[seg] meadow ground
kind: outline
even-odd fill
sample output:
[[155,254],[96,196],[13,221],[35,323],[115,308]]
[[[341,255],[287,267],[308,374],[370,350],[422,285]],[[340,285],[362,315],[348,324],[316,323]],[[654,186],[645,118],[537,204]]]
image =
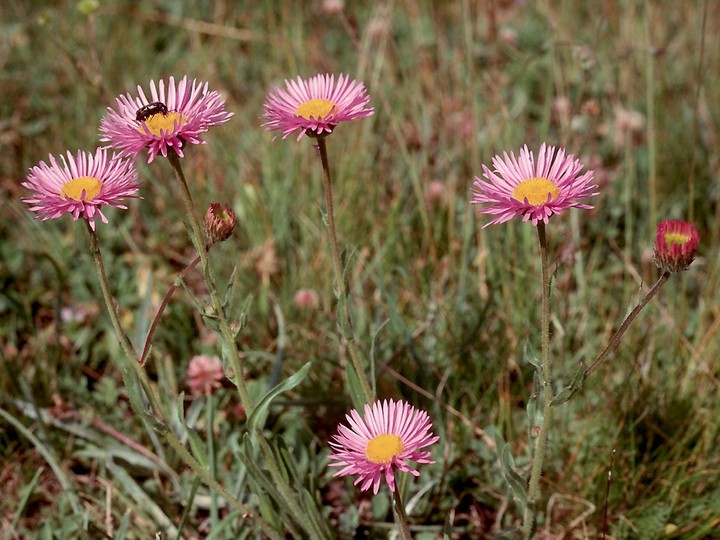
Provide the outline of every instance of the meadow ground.
[[[541,354],[540,265],[536,228],[518,219],[482,228],[489,219],[469,204],[474,179],[497,153],[548,143],[564,147],[594,171],[598,187],[592,210],[571,209],[549,219],[547,230],[552,276],[549,349],[556,392],[569,384],[578,368],[596,359],[626,315],[660,275],[652,257],[657,222],[667,218],[692,220],[701,233],[698,255],[690,270],[674,275],[628,330],[621,344],[568,402],[555,407],[538,499],[538,538],[720,538],[720,254],[720,2],[704,1],[459,0],[217,2],[87,1],[4,3],[0,8],[0,321],[0,529],[3,538],[260,538],[257,522],[215,492],[189,465],[182,448],[270,528],[299,537],[314,536],[283,502],[274,474],[287,478],[301,509],[327,537],[383,538],[393,533],[394,516],[386,485],[374,496],[328,470],[329,441],[353,403],[344,317],[338,307],[324,213],[323,176],[312,139],[276,138],[261,127],[265,96],[285,79],[343,72],[367,85],[374,115],[342,124],[326,139],[335,198],[335,215],[357,348],[379,398],[405,399],[429,414],[439,441],[430,447],[435,464],[419,465],[420,477],[397,474],[415,538],[491,538],[523,525],[522,496],[539,424],[533,362]],[[188,362],[198,354],[228,356],[215,332],[201,271],[190,272],[173,296],[159,324],[145,370],[166,420],[137,413],[122,351],[107,313],[82,219],[35,220],[22,200],[27,169],[49,156],[99,146],[98,125],[116,96],[164,78],[188,75],[221,93],[234,117],[204,134],[207,145],[189,145],[182,162],[197,207],[220,201],[235,210],[238,224],[232,238],[211,249],[210,262],[234,326],[249,394],[265,413],[248,419],[231,380],[207,395],[189,389]],[[161,299],[196,253],[186,231],[187,217],[168,159],[138,159],[141,199],[129,201],[127,211],[109,208],[97,231],[121,322],[136,350],[142,346]],[[288,391],[260,400],[278,382]],[[282,471],[269,471],[273,454]]]

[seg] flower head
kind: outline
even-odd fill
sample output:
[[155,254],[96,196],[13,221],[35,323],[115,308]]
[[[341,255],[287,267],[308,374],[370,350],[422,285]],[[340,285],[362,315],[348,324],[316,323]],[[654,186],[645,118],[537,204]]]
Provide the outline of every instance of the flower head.
[[87,220],[93,230],[95,229],[94,217],[99,216],[103,224],[108,222],[100,207],[107,205],[127,209],[121,202],[124,198],[136,198],[139,187],[137,171],[131,161],[119,159],[114,155],[109,159],[106,150],[99,148],[93,153],[79,151],[74,155],[68,150],[66,156],[60,155],[60,163],[53,155],[49,156],[49,165],[43,161],[30,168],[26,181],[21,184],[34,192],[31,196],[22,198],[23,202],[33,205],[28,209],[38,214],[44,220],[56,218],[66,213],[70,213],[75,221],[80,217]]
[[439,436],[434,436],[429,431],[432,426],[427,413],[401,401],[376,401],[373,405],[365,404],[363,419],[355,409],[346,416],[349,426],[339,425],[338,432],[330,443],[333,452],[330,456],[330,467],[344,467],[333,476],[357,475],[354,485],[360,484],[360,490],[366,490],[373,486],[373,492],[377,494],[381,481],[384,477],[391,491],[395,491],[394,470],[408,472],[417,477],[420,473],[409,466],[408,459],[420,464],[435,463],[430,459],[431,453],[420,449],[430,446],[439,440]]
[[217,356],[199,355],[195,355],[190,361],[187,371],[188,385],[194,392],[208,394],[214,390],[222,386],[221,381],[224,376],[223,368],[220,360]]
[[320,300],[317,292],[311,288],[301,288],[296,291],[293,298],[293,303],[297,308],[302,309],[314,310],[318,308]]
[[225,110],[225,102],[217,91],[208,91],[208,83],[194,81],[190,82],[184,76],[176,86],[174,78],[170,77],[166,87],[165,80],[159,80],[157,87],[154,80],[150,80],[150,99],[145,94],[142,87],[138,85],[136,98],[129,93],[116,97],[116,109],[109,108],[100,125],[101,141],[110,143],[111,147],[119,149],[123,154],[136,156],[144,150],[148,150],[148,163],[159,154],[166,157],[169,149],[175,152],[178,156],[183,157],[183,147],[187,144],[205,144],[199,135],[207,131],[209,127],[223,124],[231,118],[234,114]]
[[228,206],[217,203],[213,203],[208,208],[204,217],[204,230],[209,242],[212,244],[223,241],[231,236],[236,224],[236,217],[234,213]]
[[658,267],[664,272],[677,272],[686,270],[694,260],[700,237],[697,228],[691,223],[680,220],[665,220],[658,224],[654,252],[654,259]]
[[583,164],[571,154],[566,157],[564,149],[560,148],[556,154],[556,149],[543,143],[540,148],[536,164],[533,153],[525,145],[520,151],[519,159],[511,152],[510,157],[505,151],[501,158],[498,154],[492,159],[494,171],[483,165],[483,175],[486,181],[476,176],[474,184],[472,204],[487,204],[479,212],[496,216],[484,226],[508,221],[517,216],[523,216],[523,222],[530,221],[535,227],[540,220],[547,224],[549,217],[571,207],[589,209],[594,207],[578,201],[598,194],[595,190],[597,185],[592,184],[594,171],[587,171],[582,175]]
[[319,74],[305,81],[299,77],[294,81],[285,81],[285,89],[277,87],[268,96],[264,104],[263,124],[268,131],[277,130],[283,132],[283,139],[299,129],[298,142],[306,132],[313,137],[331,133],[339,123],[372,115],[375,109],[366,107],[370,100],[363,82],[351,81],[347,75],[339,75],[336,84],[334,75],[326,74]]

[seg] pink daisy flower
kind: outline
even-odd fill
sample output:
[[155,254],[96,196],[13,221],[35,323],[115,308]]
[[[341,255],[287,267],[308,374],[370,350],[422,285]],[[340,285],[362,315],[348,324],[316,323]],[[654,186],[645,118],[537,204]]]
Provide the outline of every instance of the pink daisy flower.
[[109,108],[100,125],[101,140],[126,155],[136,156],[144,150],[148,150],[148,164],[159,154],[166,157],[169,149],[173,151],[180,157],[184,157],[183,148],[186,144],[205,144],[199,135],[206,132],[210,126],[220,125],[228,121],[234,114],[225,110],[225,102],[217,91],[208,92],[208,84],[194,80],[190,83],[185,76],[176,86],[174,78],[170,77],[166,87],[165,80],[159,80],[157,87],[154,80],[150,80],[150,98],[146,96],[141,85],[137,87],[137,98],[128,93],[116,98],[116,109]]
[[483,175],[487,182],[476,176],[471,204],[488,204],[480,209],[481,213],[496,216],[483,227],[493,224],[505,222],[517,216],[522,216],[523,222],[530,221],[535,227],[540,220],[547,224],[549,217],[572,207],[591,210],[592,206],[578,200],[597,195],[597,185],[592,184],[594,171],[590,170],[581,175],[584,165],[571,154],[566,157],[564,149],[560,148],[556,154],[556,149],[543,143],[540,148],[536,164],[533,155],[525,145],[520,151],[519,159],[511,152],[510,157],[505,151],[502,158],[497,154],[492,160],[494,171],[483,165]]
[[187,382],[192,391],[196,393],[200,393],[209,394],[222,386],[222,381],[224,374],[222,364],[220,360],[217,356],[201,355],[196,355],[190,361],[187,371]]
[[700,238],[697,228],[691,223],[680,220],[665,220],[658,224],[657,233],[654,249],[654,259],[658,267],[664,272],[677,272],[686,270],[694,260]]
[[66,213],[70,213],[75,221],[81,217],[89,222],[91,228],[95,230],[94,218],[98,215],[103,223],[109,222],[99,207],[107,205],[123,209],[128,208],[120,203],[124,198],[136,198],[139,187],[137,172],[132,161],[119,159],[114,155],[108,159],[106,149],[98,148],[94,154],[80,151],[74,156],[67,150],[67,157],[60,155],[60,164],[53,155],[49,156],[49,165],[42,161],[36,166],[30,168],[26,181],[21,184],[34,192],[32,196],[22,198],[23,202],[33,205],[28,209],[38,214],[44,220],[56,218]]
[[283,139],[299,129],[298,142],[305,133],[315,137],[331,133],[340,122],[371,116],[375,109],[366,107],[370,98],[363,83],[352,80],[347,75],[339,74],[336,85],[334,74],[319,74],[305,81],[298,76],[295,81],[285,80],[285,89],[277,87],[268,96],[264,104],[265,111],[262,117],[265,121],[264,126],[268,131],[282,131]]
[[329,443],[333,451],[330,457],[330,467],[344,467],[332,476],[358,475],[354,485],[360,484],[360,490],[366,490],[373,486],[373,492],[377,494],[382,479],[385,479],[391,491],[395,491],[394,470],[407,472],[417,477],[420,473],[409,466],[408,459],[420,464],[435,463],[430,459],[431,453],[420,449],[430,446],[439,440],[439,436],[434,436],[429,431],[432,426],[427,413],[416,409],[407,402],[382,401],[377,401],[371,406],[365,403],[363,419],[355,409],[346,416],[349,426],[339,425],[338,432]]

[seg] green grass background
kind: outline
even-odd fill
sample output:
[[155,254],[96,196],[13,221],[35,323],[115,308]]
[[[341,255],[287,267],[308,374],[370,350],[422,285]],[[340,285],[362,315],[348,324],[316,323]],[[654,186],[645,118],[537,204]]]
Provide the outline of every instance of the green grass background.
[[[233,2],[115,1],[21,2],[0,5],[0,239],[0,484],[0,520],[3,538],[76,538],[81,537],[148,538],[181,522],[193,480],[176,457],[130,410],[113,357],[121,354],[102,302],[83,227],[67,217],[38,223],[20,200],[27,169],[49,155],[98,146],[98,124],[116,95],[171,75],[206,80],[226,97],[233,120],[206,133],[207,145],[189,148],[184,164],[198,208],[218,200],[232,206],[240,221],[234,237],[211,252],[215,273],[223,283],[236,271],[232,288],[235,316],[247,307],[240,337],[254,394],[261,395],[280,355],[283,379],[314,360],[309,380],[274,405],[268,429],[284,440],[342,535],[385,537],[392,514],[385,504],[330,476],[325,467],[328,439],[351,406],[343,387],[330,259],[322,217],[321,170],[309,140],[275,139],[260,127],[264,96],[286,78],[343,72],[366,82],[375,116],[339,126],[328,140],[339,234],[351,287],[353,318],[362,353],[375,359],[379,397],[402,397],[429,411],[441,440],[433,449],[435,460],[408,489],[417,538],[435,538],[451,515],[455,538],[488,538],[522,517],[502,479],[496,455],[479,430],[500,432],[510,444],[521,473],[528,474],[527,400],[532,390],[532,369],[526,359],[539,348],[539,260],[534,228],[516,221],[480,230],[487,220],[468,205],[472,181],[495,154],[545,142],[564,146],[595,170],[600,189],[592,211],[570,211],[552,218],[547,231],[555,270],[552,315],[552,353],[557,384],[566,385],[580,362],[591,362],[658,272],[651,258],[656,224],[664,218],[691,218],[702,234],[698,258],[689,271],[674,277],[632,326],[621,346],[571,401],[557,410],[544,473],[540,533],[545,538],[595,538],[607,508],[609,535],[618,538],[720,538],[719,384],[720,362],[720,153],[720,2],[708,1],[348,1],[339,13],[329,12],[322,1]],[[142,200],[131,201],[129,211],[108,210],[109,225],[97,225],[111,281],[130,337],[141,344],[158,301],[193,254],[169,164],[160,159],[149,166],[139,162]],[[148,372],[172,396],[185,389],[187,362],[196,353],[220,354],[217,340],[198,315],[189,293],[178,291],[157,332]],[[217,395],[215,436],[221,478],[241,491],[244,476],[235,455],[243,423],[229,385]],[[186,538],[237,538],[244,526],[237,518],[210,533],[202,485],[179,534]],[[292,296],[302,287],[316,288],[321,299],[318,310],[297,309]],[[186,412],[203,429],[202,400],[186,396]],[[426,196],[431,182],[442,183],[440,200]],[[197,275],[186,286],[202,298],[203,288]],[[614,448],[613,477],[606,497],[607,474]]]

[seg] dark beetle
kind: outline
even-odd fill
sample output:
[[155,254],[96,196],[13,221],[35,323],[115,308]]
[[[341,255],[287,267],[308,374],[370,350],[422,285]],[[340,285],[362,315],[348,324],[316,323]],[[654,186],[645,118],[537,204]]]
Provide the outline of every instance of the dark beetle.
[[136,113],[136,121],[142,122],[154,115],[162,113],[164,115],[168,114],[167,108],[165,104],[161,102],[152,102],[138,109]]

